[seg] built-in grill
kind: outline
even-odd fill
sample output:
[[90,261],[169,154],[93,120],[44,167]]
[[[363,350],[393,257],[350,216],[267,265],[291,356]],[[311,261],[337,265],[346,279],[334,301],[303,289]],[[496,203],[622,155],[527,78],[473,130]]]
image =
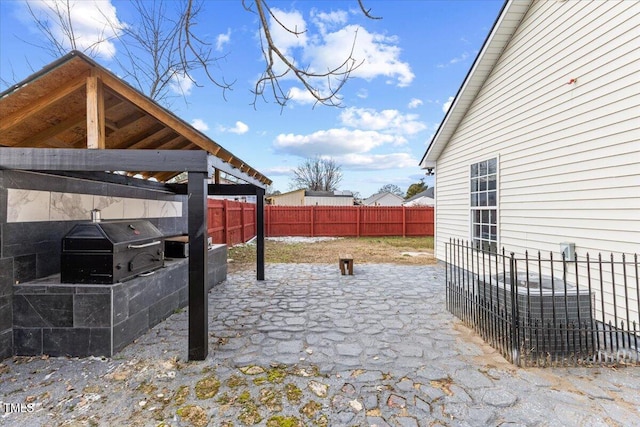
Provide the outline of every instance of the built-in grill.
[[152,271],[164,265],[164,252],[163,235],[151,222],[143,220],[124,220],[120,221],[90,222],[78,224],[62,239],[61,272],[61,283],[72,283],[112,284],[126,280],[140,274]]

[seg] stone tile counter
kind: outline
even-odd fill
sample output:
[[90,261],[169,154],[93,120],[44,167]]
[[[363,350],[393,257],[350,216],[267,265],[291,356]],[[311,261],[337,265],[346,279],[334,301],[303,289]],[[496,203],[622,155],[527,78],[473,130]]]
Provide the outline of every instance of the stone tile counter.
[[[84,357],[89,356],[112,356],[157,324],[188,303],[188,259],[166,260],[164,267],[147,276],[139,276],[127,281],[109,285],[81,284],[61,284],[59,274],[17,285],[13,288],[13,328],[14,354],[19,355],[39,355]],[[227,245],[214,245],[208,252],[208,289],[225,280],[227,272]]]

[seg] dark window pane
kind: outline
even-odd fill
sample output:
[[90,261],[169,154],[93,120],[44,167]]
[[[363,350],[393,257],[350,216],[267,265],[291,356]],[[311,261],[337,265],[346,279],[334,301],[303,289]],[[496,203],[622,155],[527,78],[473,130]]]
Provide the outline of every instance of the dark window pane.
[[489,191],[488,194],[488,206],[497,206],[496,193],[496,191]]
[[476,179],[472,179],[471,182],[471,191],[474,192],[478,191],[478,180]]
[[481,178],[479,178],[478,182],[479,186],[478,187],[479,191],[483,191],[487,190],[487,178],[485,177]]
[[471,177],[477,177],[478,175],[478,164],[475,164],[471,165]]
[[483,210],[482,213],[482,223],[485,224],[489,224],[490,220],[490,211],[486,210]]
[[495,174],[497,171],[497,159],[495,158],[488,160],[488,173],[491,174]]
[[477,210],[474,213],[474,217],[475,223],[480,223],[481,221],[481,211]]
[[495,175],[490,175],[488,178],[488,182],[487,189],[490,190],[495,190],[497,186],[497,176]]
[[486,225],[483,225],[482,228],[482,238],[488,240],[490,236],[490,227]]
[[480,237],[480,225],[475,225],[474,230],[473,238],[474,237]]
[[471,194],[470,197],[470,205],[473,207],[477,206],[477,194]]
[[482,193],[478,193],[478,206],[486,206],[487,200],[487,196],[486,192],[480,192]]
[[487,175],[487,163],[485,162],[480,162],[479,165],[478,174],[481,176]]

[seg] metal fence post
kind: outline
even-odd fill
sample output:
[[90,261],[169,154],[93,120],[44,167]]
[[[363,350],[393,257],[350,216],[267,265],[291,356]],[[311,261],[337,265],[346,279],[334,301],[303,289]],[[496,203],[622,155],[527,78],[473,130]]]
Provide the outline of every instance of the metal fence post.
[[520,365],[520,357],[518,333],[518,315],[519,317],[517,302],[517,287],[516,283],[517,277],[517,268],[516,264],[515,253],[511,251],[510,256],[510,279],[511,297],[511,337],[512,359],[514,364],[518,366]]

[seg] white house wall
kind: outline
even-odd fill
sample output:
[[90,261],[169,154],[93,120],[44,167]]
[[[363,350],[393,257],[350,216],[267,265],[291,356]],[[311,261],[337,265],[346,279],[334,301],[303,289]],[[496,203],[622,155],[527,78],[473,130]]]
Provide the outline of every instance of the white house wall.
[[353,197],[333,197],[311,196],[304,196],[304,204],[307,206],[353,206]]
[[640,253],[640,23],[640,1],[536,1],[532,6],[463,120],[437,161],[436,253],[438,258],[444,259],[444,245],[451,238],[469,240],[469,165],[479,161],[498,156],[499,170],[499,245],[519,254],[531,249],[558,254],[561,242],[575,242],[577,254]]
[[304,190],[299,190],[275,196],[272,197],[272,204],[279,206],[304,206]]

